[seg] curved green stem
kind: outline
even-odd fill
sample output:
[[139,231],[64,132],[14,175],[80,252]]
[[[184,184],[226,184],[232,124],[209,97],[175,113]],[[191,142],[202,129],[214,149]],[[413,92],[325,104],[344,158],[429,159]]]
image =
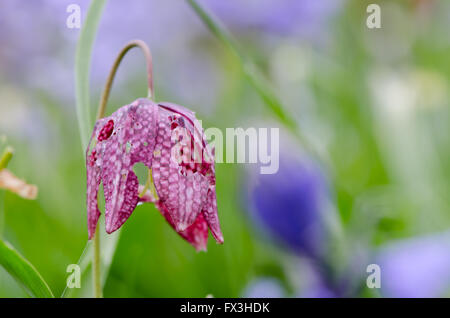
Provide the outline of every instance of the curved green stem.
[[151,181],[152,183],[152,174],[151,169],[148,169],[148,173],[146,182],[143,189],[139,195],[140,198],[142,198],[145,194],[149,188],[150,186]]
[[152,175],[152,169],[148,169],[148,173],[146,182],[143,189],[139,195],[140,198],[142,198],[146,193],[149,189],[152,196],[155,200],[158,200],[158,197],[154,183]]
[[154,98],[153,85],[153,75],[152,58],[150,50],[147,45],[143,41],[139,40],[133,40],[126,45],[120,52],[116,58],[107,79],[101,98],[99,108],[98,107],[97,119],[104,117],[104,112],[105,112],[108,99],[115,75],[120,64],[122,60],[126,54],[129,50],[135,47],[139,47],[143,51],[147,66],[148,92],[148,98]]
[[101,298],[103,297],[102,293],[101,276],[101,272],[100,265],[101,267],[100,252],[100,242],[99,227],[97,224],[97,226],[94,237],[94,241],[93,262],[93,276],[94,290],[94,294],[95,298]]

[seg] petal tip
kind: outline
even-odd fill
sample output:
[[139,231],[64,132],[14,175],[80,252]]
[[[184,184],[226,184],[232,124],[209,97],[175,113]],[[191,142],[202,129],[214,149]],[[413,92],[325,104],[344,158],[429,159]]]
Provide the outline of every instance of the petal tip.
[[195,246],[196,252],[198,253],[205,252],[205,253],[207,252],[207,248],[206,245],[202,245],[204,246]]
[[219,236],[221,237],[215,238],[217,244],[221,245],[224,244],[224,240],[223,236]]
[[221,228],[214,227],[212,228],[210,228],[211,234],[212,234],[214,238],[218,245],[219,244],[223,244],[224,242],[224,238],[222,233],[220,229]]
[[186,222],[180,222],[176,224],[176,231],[178,232],[182,232],[186,230],[189,226]]
[[114,228],[111,224],[107,224],[105,228],[107,234],[109,234],[113,233],[116,229],[117,228]]

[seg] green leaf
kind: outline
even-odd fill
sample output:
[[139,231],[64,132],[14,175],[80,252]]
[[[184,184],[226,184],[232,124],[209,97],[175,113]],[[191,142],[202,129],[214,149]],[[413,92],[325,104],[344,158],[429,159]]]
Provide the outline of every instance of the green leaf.
[[278,119],[282,123],[294,133],[294,135],[298,135],[297,124],[292,118],[272,89],[270,85],[260,73],[251,59],[240,52],[236,43],[232,37],[218,21],[208,12],[198,4],[196,0],[187,0],[188,3],[208,28],[236,57],[246,78],[253,86],[263,101],[266,106]]
[[[81,289],[74,288],[70,289],[66,288],[62,293],[61,298],[88,297],[92,297],[93,293],[94,293],[91,269],[92,269],[93,247],[92,241],[88,241],[83,251],[77,264],[80,266],[81,278]],[[105,231],[101,231],[101,273],[101,277],[102,289],[106,282],[119,239],[120,238],[121,228],[119,230],[108,236]],[[102,228],[104,227],[103,218],[100,218],[98,226]]]
[[5,190],[0,190],[0,238],[2,237],[4,228],[4,206]]
[[89,83],[89,76],[91,60],[91,54],[93,45],[101,16],[106,0],[95,0],[97,1],[92,1],[82,28],[78,42],[75,61],[75,82],[77,115],[79,126],[83,151],[86,149],[89,138],[89,134],[92,128],[90,102]]
[[53,294],[49,287],[42,277],[31,263],[22,256],[9,244],[1,240],[0,241],[0,265],[3,266],[8,273],[21,284],[25,287],[30,294],[35,297],[46,298],[54,298]]

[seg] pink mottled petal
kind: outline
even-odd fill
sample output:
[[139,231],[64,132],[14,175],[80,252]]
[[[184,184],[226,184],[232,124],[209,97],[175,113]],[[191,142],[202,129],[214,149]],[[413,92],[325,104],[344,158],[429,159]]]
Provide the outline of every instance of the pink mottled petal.
[[118,229],[129,217],[138,203],[138,180],[132,169],[135,163],[142,162],[150,168],[152,164],[152,157],[155,145],[157,110],[157,105],[146,99],[138,99],[131,104],[122,107],[109,117],[101,119],[97,122],[95,135],[97,140],[95,148],[97,158],[96,163],[101,169],[100,175],[105,195],[105,214],[106,232],[111,233]]
[[175,113],[177,113],[188,119],[188,121],[192,126],[199,123],[198,122],[194,112],[182,106],[175,104],[167,102],[159,102],[158,105],[161,106],[170,112]]
[[147,167],[151,168],[152,162],[153,152],[155,148],[156,140],[156,133],[158,113],[158,109],[157,105],[147,99],[139,99],[135,102],[138,106],[136,107],[131,105],[129,114],[132,118],[132,122],[130,125],[127,137],[130,147],[131,163],[134,164],[138,162],[144,163]]
[[194,246],[197,251],[207,251],[208,230],[208,226],[202,214],[198,214],[198,215],[193,224],[192,224],[183,231],[177,231],[173,221],[170,215],[165,207],[159,203],[156,204],[158,209],[168,222],[175,230],[178,234],[193,246]]
[[[174,222],[177,231],[183,231],[193,223],[202,209],[205,203],[208,186],[208,182],[207,178],[197,173],[186,177],[179,174],[178,169],[171,166],[169,169],[169,178],[166,180],[160,180],[159,187],[162,191],[158,191],[158,197],[165,206]],[[156,183],[160,176],[156,176],[153,174]]]
[[[125,203],[125,198],[131,202],[138,201],[133,199],[129,191],[135,189],[136,193],[138,185],[133,182],[136,178],[131,170],[132,166],[130,153],[127,151],[128,131],[132,123],[132,119],[129,115],[130,107],[129,106],[121,108],[110,117],[114,122],[114,132],[107,140],[97,143],[100,148],[102,169],[102,179],[105,197],[105,221],[107,234],[113,232],[121,222],[122,216],[131,214],[135,207],[131,207],[131,212],[128,210],[131,206]],[[124,204],[126,210],[122,211]]]
[[186,121],[186,128],[190,130],[193,135],[195,140],[199,145],[205,152],[203,158],[205,160],[210,160],[207,162],[213,162],[213,155],[211,151],[207,146],[206,137],[203,131],[202,125],[196,118],[194,112],[182,106],[175,104],[167,102],[159,102],[158,105],[163,108],[169,112],[175,113],[181,115]]
[[87,199],[88,221],[88,231],[89,239],[92,239],[94,235],[99,217],[100,216],[100,212],[98,208],[97,198],[98,190],[100,182],[100,173],[98,167],[87,167]]
[[111,233],[118,229],[128,218],[135,208],[138,202],[138,180],[132,169],[134,164],[138,162],[142,162],[150,168],[152,163],[152,156],[155,144],[156,112],[156,105],[145,99],[141,99],[121,109],[122,111],[116,112],[112,117],[116,122],[117,130],[115,134],[105,142],[104,158],[107,162],[103,162],[104,172],[102,176],[105,192],[106,210],[105,214],[106,218],[106,232]]
[[195,247],[197,251],[207,251],[208,230],[208,226],[202,214],[199,214],[193,224],[183,231],[179,233],[182,237]]
[[114,213],[108,213],[108,209],[106,213],[106,232],[111,233],[115,231],[122,226],[123,223],[127,220],[134,210],[139,200],[138,193],[138,188],[139,184],[136,176],[133,171],[129,171],[126,178],[126,182],[120,184],[118,194],[117,192],[118,198],[116,204],[116,206],[110,207],[111,211],[114,211]]
[[96,146],[92,151],[91,148],[93,140],[100,130],[103,124],[101,120],[97,122],[90,140],[88,148],[86,152],[86,162],[87,184],[87,204],[88,226],[88,233],[89,239],[93,238],[96,228],[100,214],[98,207],[97,196],[98,198],[98,191],[101,180],[101,169],[96,161],[98,156],[96,153]]
[[219,220],[217,212],[217,206],[216,197],[215,186],[211,186],[208,192],[206,204],[203,211],[202,211],[206,221],[216,241],[221,244],[224,242],[223,235],[221,231]]
[[194,222],[201,210],[206,200],[206,195],[209,183],[208,178],[197,172],[187,171],[184,176],[182,172],[182,167],[172,155],[172,150],[175,145],[172,135],[171,122],[169,118],[176,115],[160,107],[159,115],[157,136],[152,168],[153,177],[158,196],[170,215],[176,228],[179,232],[184,230]]

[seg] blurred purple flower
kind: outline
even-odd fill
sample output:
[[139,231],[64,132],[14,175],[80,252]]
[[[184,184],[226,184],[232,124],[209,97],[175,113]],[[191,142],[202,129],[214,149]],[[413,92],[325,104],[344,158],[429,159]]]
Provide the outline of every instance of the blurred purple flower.
[[202,0],[201,3],[210,8],[217,16],[223,20],[226,25],[235,28],[263,31],[281,34],[293,34],[307,37],[312,39],[322,33],[327,28],[327,24],[337,11],[344,1],[342,0],[251,0],[244,1],[237,0]]
[[[16,83],[22,86],[43,89],[65,96],[72,92],[73,80],[73,60],[75,43],[78,35],[78,30],[66,28],[66,21],[67,15],[66,10],[67,5],[74,2],[69,0],[63,1],[51,0],[39,1],[23,1],[5,0],[0,2],[0,76],[9,82]],[[75,2],[80,4],[82,10],[87,8],[88,0],[82,0]]]
[[284,289],[278,280],[274,278],[262,278],[255,280],[251,281],[246,287],[243,293],[243,297],[248,298],[281,298],[285,297],[285,293]]
[[339,297],[343,295],[342,291],[336,281],[332,280],[328,274],[317,262],[305,259],[300,259],[298,266],[294,266],[291,270],[295,270],[291,275],[296,291],[294,297],[305,298],[332,298]]
[[263,231],[268,233],[278,242],[287,247],[295,253],[303,254],[312,257],[318,257],[323,253],[324,245],[327,235],[324,222],[326,201],[329,193],[325,177],[320,168],[308,158],[304,157],[300,159],[287,155],[280,154],[280,162],[279,171],[274,174],[254,174],[248,190],[248,196],[249,209],[251,217],[257,224],[261,225]]
[[[155,70],[163,89],[170,90],[176,99],[182,99],[188,103],[199,103],[206,110],[215,97],[215,92],[221,88],[221,75],[213,54],[202,54],[206,46],[199,46],[199,40],[209,36],[209,32],[184,1],[168,0],[162,4],[157,1],[135,0],[132,7],[125,1],[109,1],[106,6],[100,23],[96,41],[93,48],[92,67],[93,91],[103,84],[114,58],[114,52],[130,39],[140,38],[151,44],[154,58],[159,61],[159,68]],[[72,101],[74,96],[73,79],[73,64],[76,44],[80,30],[66,28],[66,20],[68,16],[66,9],[69,4],[80,4],[83,24],[90,2],[86,0],[61,0],[25,1],[3,0],[0,4],[0,77],[28,87],[44,89],[64,101]],[[226,26],[241,31],[246,28],[278,33],[307,34],[310,39],[317,39],[319,30],[323,29],[343,0],[304,1],[290,0],[254,0],[245,2],[234,0],[211,0],[203,3],[221,18]],[[126,67],[132,75],[139,69],[137,64]],[[210,87],[199,95],[197,87],[204,87],[206,82]],[[177,90],[173,92],[174,83],[182,82]],[[191,79],[185,81],[179,77]]]
[[337,297],[335,293],[328,288],[327,286],[323,285],[318,285],[320,286],[315,286],[310,288],[303,292],[298,296],[301,298],[335,298]]
[[[155,71],[155,76],[160,79],[157,89],[164,94],[170,94],[172,100],[183,100],[185,104],[195,104],[201,112],[211,113],[223,86],[223,71],[216,55],[208,52],[208,41],[216,41],[185,1],[168,0],[163,3],[153,0],[135,0],[132,7],[125,1],[108,1],[104,9],[92,55],[91,90],[94,94],[102,87],[115,56],[115,52],[131,39],[140,38],[150,44],[154,58],[159,66]],[[80,30],[66,28],[66,20],[68,16],[66,9],[69,4],[80,4],[83,24],[85,20],[90,1],[86,0],[60,0],[26,1],[4,0],[0,4],[0,80],[6,80],[24,88],[43,91],[62,105],[72,108],[74,103],[74,61],[77,41]],[[285,0],[221,1],[214,0],[205,2],[223,21],[226,26],[241,32],[248,28],[257,28],[263,32],[297,34],[307,34],[310,39],[320,38],[316,33],[324,27],[342,0],[306,1]],[[119,77],[116,86],[120,97],[120,90],[141,74],[138,59],[129,59],[125,76]]]
[[383,296],[390,297],[405,297],[409,298],[422,297],[437,297],[444,296],[450,289],[450,233],[445,233],[409,239],[392,243],[381,249],[376,258],[376,263],[381,267],[381,291]]

